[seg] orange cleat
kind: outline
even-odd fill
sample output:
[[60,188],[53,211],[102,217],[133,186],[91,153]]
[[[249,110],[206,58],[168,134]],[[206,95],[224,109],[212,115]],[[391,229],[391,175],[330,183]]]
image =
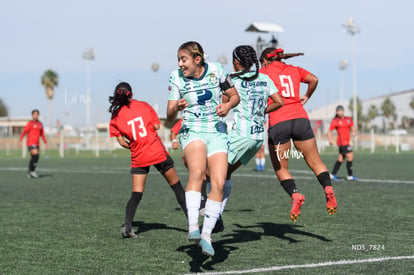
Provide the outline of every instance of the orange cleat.
[[332,215],[336,213],[337,209],[337,204],[336,200],[332,186],[326,186],[325,189],[326,198],[327,202],[327,210],[329,215]]
[[290,218],[293,222],[296,222],[298,219],[300,215],[300,207],[304,204],[305,198],[302,194],[298,193],[293,193],[292,198],[293,199],[292,204],[293,204],[291,209]]

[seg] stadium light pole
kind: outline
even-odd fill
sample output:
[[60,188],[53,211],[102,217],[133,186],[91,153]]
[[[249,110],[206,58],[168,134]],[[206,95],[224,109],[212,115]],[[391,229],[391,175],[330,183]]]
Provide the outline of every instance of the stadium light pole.
[[344,72],[345,70],[348,66],[348,61],[346,59],[342,59],[339,63],[338,65],[341,72],[340,75],[340,104],[343,104],[344,100]]
[[91,48],[83,52],[82,57],[86,62],[87,75],[86,84],[86,97],[85,101],[86,109],[85,117],[86,127],[90,127],[90,115],[91,113],[90,108],[91,104],[90,87],[90,62],[87,61],[92,61],[95,59],[95,55],[94,50]]
[[154,88],[153,101],[154,107],[153,105],[154,110],[158,113],[159,105],[158,107],[157,96],[157,71],[159,70],[160,66],[158,63],[152,63],[151,68],[154,73]]
[[[353,85],[353,114],[354,126],[356,130],[356,134],[357,133],[358,127],[357,106],[357,83],[356,62],[356,54],[355,35],[360,32],[360,31],[359,27],[355,24],[355,22],[353,18],[348,18],[346,22],[343,26],[346,33],[350,34],[352,37],[352,63]],[[355,135],[355,143],[354,145],[356,149],[357,147],[357,135]]]

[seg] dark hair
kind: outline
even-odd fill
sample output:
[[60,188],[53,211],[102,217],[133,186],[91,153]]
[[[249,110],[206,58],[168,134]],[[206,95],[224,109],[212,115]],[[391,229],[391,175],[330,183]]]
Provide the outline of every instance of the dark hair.
[[[344,109],[343,105],[339,105],[336,107],[336,114],[340,109],[341,110],[344,111]],[[338,117],[337,113],[336,115],[335,113],[335,117],[334,118]]]
[[188,51],[193,58],[195,58],[200,55],[201,59],[200,65],[203,66],[204,66],[205,62],[204,53],[202,46],[197,42],[193,41],[189,41],[189,42],[184,43],[180,46],[178,50],[182,50],[184,49]]
[[120,109],[124,106],[129,106],[130,102],[130,100],[132,97],[132,89],[130,85],[126,82],[120,82],[116,87],[114,93],[114,95],[109,97],[109,102],[111,105],[108,111],[115,117],[117,116]]
[[[237,60],[243,68],[244,69],[240,72],[233,74],[231,74],[231,77],[238,77],[246,81],[251,81],[257,78],[257,77],[259,73],[259,62],[255,51],[254,48],[248,45],[243,45],[235,48],[233,52],[233,60]],[[250,71],[250,69],[254,64],[256,68],[254,75],[249,77],[243,77],[242,75]]]
[[33,109],[31,113],[33,115],[36,111],[39,115],[40,113],[38,109]]

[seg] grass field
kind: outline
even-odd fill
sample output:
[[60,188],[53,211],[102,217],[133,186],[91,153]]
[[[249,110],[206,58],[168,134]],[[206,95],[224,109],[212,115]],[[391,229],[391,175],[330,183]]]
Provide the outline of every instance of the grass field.
[[[224,215],[225,231],[212,236],[217,256],[210,258],[201,255],[200,248],[186,240],[186,220],[175,200],[175,196],[161,176],[152,167],[144,195],[135,217],[135,223],[139,238],[135,239],[121,239],[119,232],[124,216],[124,208],[131,191],[128,155],[126,151],[118,151],[95,158],[86,154],[59,159],[56,152],[47,151],[41,156],[38,173],[42,176],[38,179],[26,179],[27,159],[16,157],[0,157],[0,274],[184,274],[196,272],[219,274],[257,273],[276,274],[414,274],[414,217],[412,200],[414,196],[414,153],[397,154],[388,153],[374,154],[356,153],[355,172],[362,179],[358,182],[342,181],[334,184],[339,209],[335,216],[327,216],[324,192],[302,160],[291,160],[291,168],[300,190],[307,198],[297,223],[289,221],[290,200],[278,183],[267,161],[267,170],[261,173],[253,172],[254,160],[234,174],[232,194]],[[174,154],[178,173],[185,186],[187,174],[178,154]],[[330,170],[336,156],[332,153],[322,156]],[[339,172],[345,177],[344,165]]]

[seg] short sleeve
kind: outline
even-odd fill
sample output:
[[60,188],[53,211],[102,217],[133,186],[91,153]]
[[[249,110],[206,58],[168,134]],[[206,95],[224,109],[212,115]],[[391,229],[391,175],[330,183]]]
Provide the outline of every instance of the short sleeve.
[[333,121],[332,119],[329,129],[329,131],[333,131],[336,127],[335,118]]
[[109,131],[110,137],[114,137],[122,135],[121,134],[121,133],[117,127],[116,121],[113,119],[112,118],[110,122]]
[[269,86],[268,87],[268,96],[270,96],[274,94],[279,92],[273,81],[266,75],[263,75],[267,82]]
[[181,97],[179,90],[179,84],[178,86],[179,80],[179,78],[178,71],[175,71],[171,73],[169,80],[168,93],[169,93],[168,100],[179,100]]
[[300,67],[297,67],[300,75],[301,81],[302,82],[304,82],[305,78],[310,74],[310,72]]

